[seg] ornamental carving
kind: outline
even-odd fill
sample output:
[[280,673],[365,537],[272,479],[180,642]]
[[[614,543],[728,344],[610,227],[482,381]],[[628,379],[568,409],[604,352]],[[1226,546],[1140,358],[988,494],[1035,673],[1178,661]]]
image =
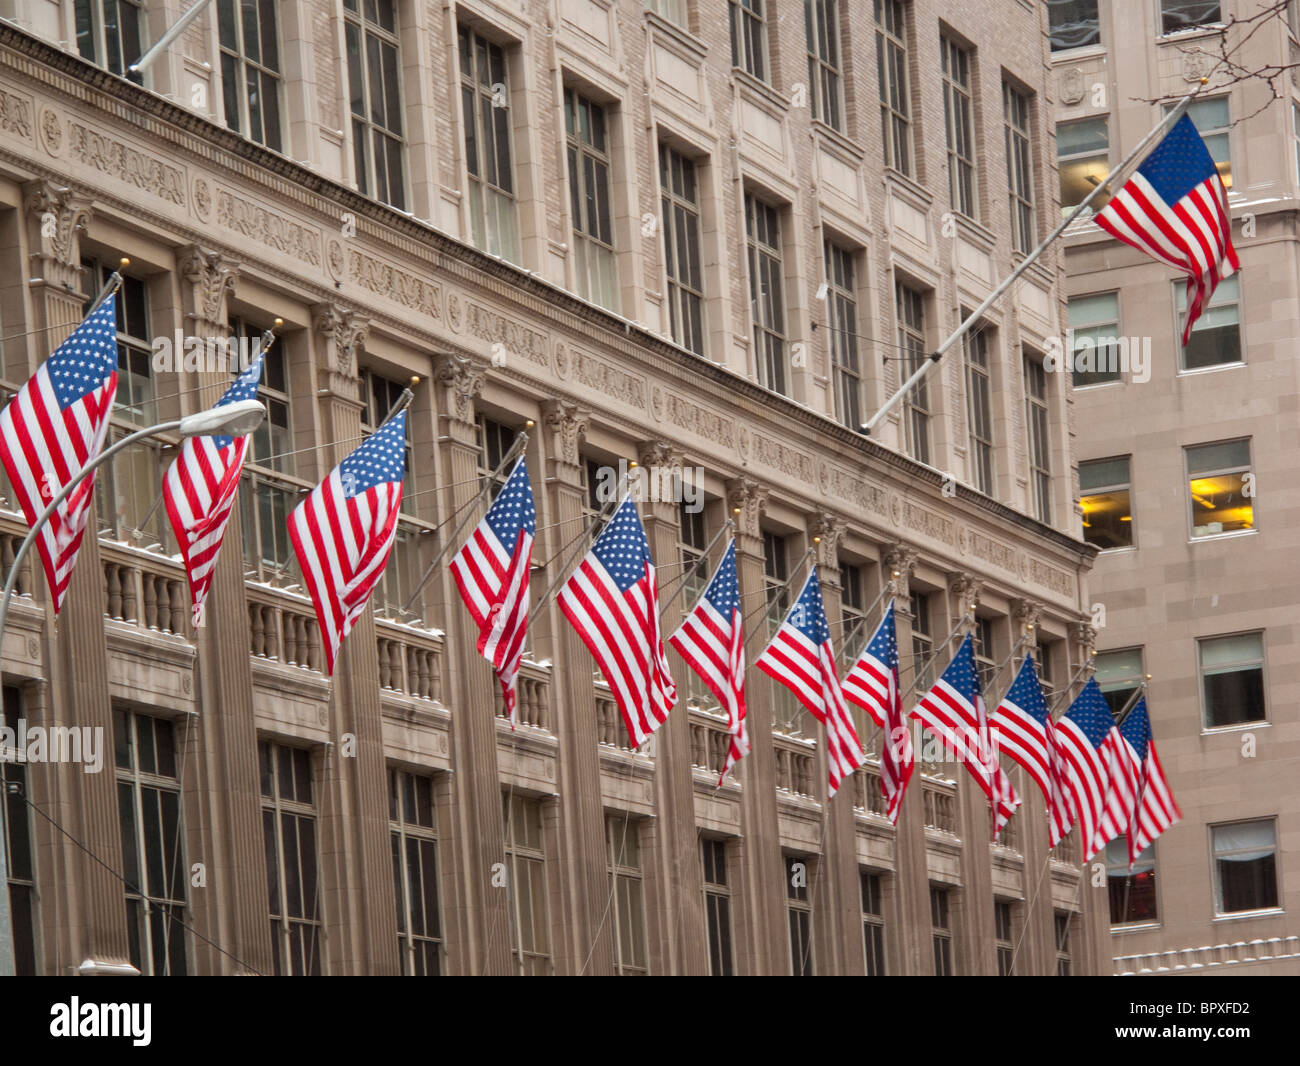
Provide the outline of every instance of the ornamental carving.
[[446,392],[449,401],[447,413],[464,423],[472,423],[474,418],[474,400],[482,390],[486,376],[484,367],[465,356],[449,353],[440,356],[435,366],[435,377]]
[[258,242],[271,249],[317,267],[321,266],[320,234],[257,204],[239,197],[224,189],[219,189],[217,196],[217,219],[219,224]]
[[67,187],[42,180],[27,184],[24,190],[24,207],[36,219],[40,251],[37,257],[42,262],[41,276],[49,283],[59,285],[64,284],[75,289],[80,269],[79,235],[85,231],[92,212],[90,201]]
[[42,143],[49,154],[56,157],[60,154],[63,144],[63,127],[56,112],[46,107],[41,116],[40,129]]
[[839,567],[838,554],[839,541],[846,529],[845,521],[832,513],[824,511],[815,515],[810,525],[809,531],[814,538],[820,538],[819,542],[815,544],[817,565],[825,569],[837,571]]
[[900,541],[886,547],[882,554],[882,561],[889,571],[889,578],[896,601],[896,611],[910,616],[910,578],[919,558],[918,552]]
[[570,400],[555,398],[544,401],[542,407],[543,423],[553,432],[552,454],[559,461],[574,466],[580,462],[579,447],[588,427],[589,413]]
[[1098,631],[1090,622],[1075,622],[1070,625],[1070,637],[1075,645],[1082,653],[1085,662],[1090,662],[1095,654],[1095,647]]
[[479,305],[471,302],[467,309],[467,329],[471,335],[493,344],[501,344],[507,353],[519,356],[549,370],[550,366],[546,336]]
[[1067,105],[1076,105],[1082,100],[1085,93],[1083,71],[1077,67],[1072,67],[1061,70],[1058,76],[1058,91],[1061,102]]
[[31,140],[32,131],[31,122],[32,106],[28,100],[12,92],[0,90],[0,130],[13,133],[25,139]]
[[332,347],[333,365],[339,374],[350,375],[359,350],[363,348],[370,324],[349,307],[333,304],[322,304],[313,308],[313,321],[315,329],[325,338],[328,349]]
[[766,487],[751,479],[742,477],[728,480],[726,484],[727,502],[731,510],[737,533],[758,537],[760,530],[759,524],[761,513],[765,509],[768,493]]
[[118,180],[179,206],[186,205],[186,184],[182,170],[161,161],[124,143],[72,121],[69,127],[69,145],[72,158]]
[[349,260],[351,277],[364,288],[393,300],[411,309],[436,319],[441,319],[441,289],[439,285],[402,270],[353,248]]
[[959,615],[972,614],[978,605],[982,581],[968,572],[958,572],[950,577],[949,588],[954,601],[954,605],[959,611]]
[[[1030,627],[1037,628],[1042,608],[1040,603],[1028,599],[1016,598],[1011,601],[1011,616],[1020,629],[1022,635],[1026,633]],[[1036,642],[1030,641],[1031,645]]]
[[223,311],[225,298],[234,292],[239,274],[239,265],[219,252],[196,245],[192,245],[182,250],[178,258],[179,269],[188,282],[195,286],[195,298],[197,311],[207,323],[220,323],[224,321]]
[[453,332],[459,333],[463,326],[463,314],[461,300],[458,294],[453,292],[447,296],[447,322]]
[[644,410],[646,386],[643,379],[609,365],[588,354],[575,349],[572,354],[574,380],[615,400]]
[[211,217],[212,199],[211,188],[206,180],[198,177],[193,184],[193,204],[195,212],[200,221],[207,223]]

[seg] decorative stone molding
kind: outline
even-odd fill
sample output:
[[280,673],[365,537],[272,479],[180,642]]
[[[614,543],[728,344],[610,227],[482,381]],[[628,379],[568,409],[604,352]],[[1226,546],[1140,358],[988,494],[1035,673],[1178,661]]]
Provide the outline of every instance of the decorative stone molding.
[[882,562],[888,569],[888,579],[893,587],[893,593],[896,603],[896,612],[910,617],[910,577],[920,557],[916,550],[899,541],[886,547],[882,555]]
[[486,368],[481,364],[465,356],[452,353],[445,353],[437,358],[434,370],[434,377],[444,390],[446,397],[443,413],[449,417],[468,425],[474,422],[474,400],[481,393],[486,377]]
[[217,324],[218,328],[224,328],[226,297],[234,293],[240,270],[239,264],[217,251],[197,245],[191,245],[181,250],[176,258],[181,275],[194,287],[194,315],[201,319],[203,325]]
[[[1021,636],[1026,635],[1030,627],[1037,629],[1038,623],[1042,608],[1041,604],[1035,601],[1017,598],[1011,601],[1011,615],[1013,620],[1017,625]],[[1032,646],[1036,644],[1036,640],[1031,639],[1028,643]]]
[[313,325],[325,341],[325,366],[344,376],[355,376],[356,355],[364,346],[370,324],[350,308],[339,304],[327,303],[312,307]]
[[1073,644],[1081,653],[1079,662],[1083,663],[1090,662],[1095,654],[1095,648],[1098,631],[1090,622],[1081,622],[1070,624],[1070,637]]
[[837,574],[839,569],[838,552],[838,542],[848,526],[845,521],[828,510],[816,514],[810,524],[809,531],[813,537],[821,539],[816,545],[815,558],[819,567]]
[[574,401],[552,397],[542,404],[543,423],[553,432],[550,454],[554,460],[576,467],[580,461],[580,443],[585,437],[590,415],[588,411],[581,409]]
[[960,618],[969,612],[973,614],[974,609],[978,604],[982,581],[967,572],[958,572],[951,575],[949,581],[949,588],[953,601],[953,607],[956,618]]
[[726,500],[732,512],[731,517],[735,524],[737,534],[759,537],[761,533],[759,523],[761,514],[767,503],[768,489],[753,479],[741,477],[726,481]]
[[80,292],[80,258],[79,239],[92,215],[92,207],[89,199],[67,187],[45,180],[36,180],[24,186],[23,203],[35,228],[34,246],[41,250],[32,254],[34,273],[48,284]]
[[663,440],[653,440],[639,443],[637,447],[637,461],[643,467],[655,467],[675,471],[680,469],[684,460],[683,453],[671,443]]

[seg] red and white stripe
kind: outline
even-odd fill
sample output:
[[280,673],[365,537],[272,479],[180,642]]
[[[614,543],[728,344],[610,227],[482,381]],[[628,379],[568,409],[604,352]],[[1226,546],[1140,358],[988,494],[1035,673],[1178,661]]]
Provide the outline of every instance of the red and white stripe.
[[1094,852],[1102,850],[1109,841],[1127,832],[1140,803],[1142,764],[1137,753],[1116,724],[1108,734],[1102,748],[1107,777],[1107,788],[1093,843]]
[[1054,735],[1062,773],[1061,778],[1073,824],[1077,827],[1080,848],[1084,850],[1083,861],[1089,861],[1100,849],[1095,842],[1104,807],[1108,784],[1107,764],[1100,749],[1094,749],[1079,727],[1067,715],[1056,723]]
[[680,627],[669,639],[669,643],[705,683],[728,717],[729,747],[719,779],[720,784],[736,763],[747,754],[750,748],[746,723],[744,634],[740,613],[734,610],[730,619],[725,619],[705,597],[701,596],[694,609],[688,614]]
[[1042,792],[1047,807],[1049,830],[1049,846],[1055,847],[1072,825],[1068,802],[1061,786],[1059,754],[1056,749],[1055,727],[1050,718],[1044,724],[1005,697],[988,721],[991,738],[997,750],[1007,752],[1029,775]]
[[914,752],[903,709],[897,672],[865,650],[862,655],[846,675],[842,687],[845,698],[865,710],[884,733],[880,758],[882,793],[886,800],[886,810],[891,823],[896,824],[903,799],[914,769]]
[[[61,411],[46,364],[42,364],[0,414],[0,455],[15,496],[30,524],[47,507],[50,500],[94,457],[99,455],[106,439],[118,381],[116,371],[82,399]],[[95,473],[83,480],[59,506],[38,534],[35,543],[52,596],[55,613],[59,612],[73,572],[85,526],[92,509]]]
[[1160,763],[1153,740],[1149,740],[1147,754],[1143,767],[1143,777],[1141,798],[1128,829],[1130,863],[1166,830],[1182,818],[1182,813],[1173,796]]

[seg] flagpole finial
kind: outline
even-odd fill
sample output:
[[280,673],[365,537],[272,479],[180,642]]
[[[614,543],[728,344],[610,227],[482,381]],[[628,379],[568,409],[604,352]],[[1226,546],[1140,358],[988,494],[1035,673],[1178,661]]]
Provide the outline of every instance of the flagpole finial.
[[633,469],[638,467],[638,462],[634,460],[630,460],[628,466],[629,464],[629,469]]
[[273,328],[278,329],[282,328],[284,324],[284,320],[280,317],[276,317],[273,321]]
[[816,545],[820,545],[822,538],[819,536],[813,536],[813,543]]
[[531,419],[525,420],[525,429],[531,430],[535,425],[535,421]]
[[1208,76],[1202,76],[1198,82],[1203,86],[1208,84],[1209,80]]
[[412,375],[410,379],[410,387],[413,389],[419,385],[421,378],[417,375]]
[[126,256],[120,258],[119,263],[119,269],[124,270],[130,266],[131,260]]

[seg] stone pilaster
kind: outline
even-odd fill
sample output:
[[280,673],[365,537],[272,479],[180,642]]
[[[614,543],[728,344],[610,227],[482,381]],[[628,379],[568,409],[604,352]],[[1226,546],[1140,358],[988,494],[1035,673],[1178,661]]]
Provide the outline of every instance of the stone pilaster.
[[[738,972],[743,975],[790,973],[790,955],[784,875],[777,810],[775,750],[772,741],[773,700],[770,680],[751,671],[746,693],[750,752],[733,771],[742,782],[741,827],[743,841],[733,942]],[[743,614],[755,613],[765,597],[763,542],[760,521],[768,490],[748,477],[727,481],[727,498],[736,526],[737,562]],[[760,612],[747,621],[746,662],[752,664],[765,648],[768,635]]]

